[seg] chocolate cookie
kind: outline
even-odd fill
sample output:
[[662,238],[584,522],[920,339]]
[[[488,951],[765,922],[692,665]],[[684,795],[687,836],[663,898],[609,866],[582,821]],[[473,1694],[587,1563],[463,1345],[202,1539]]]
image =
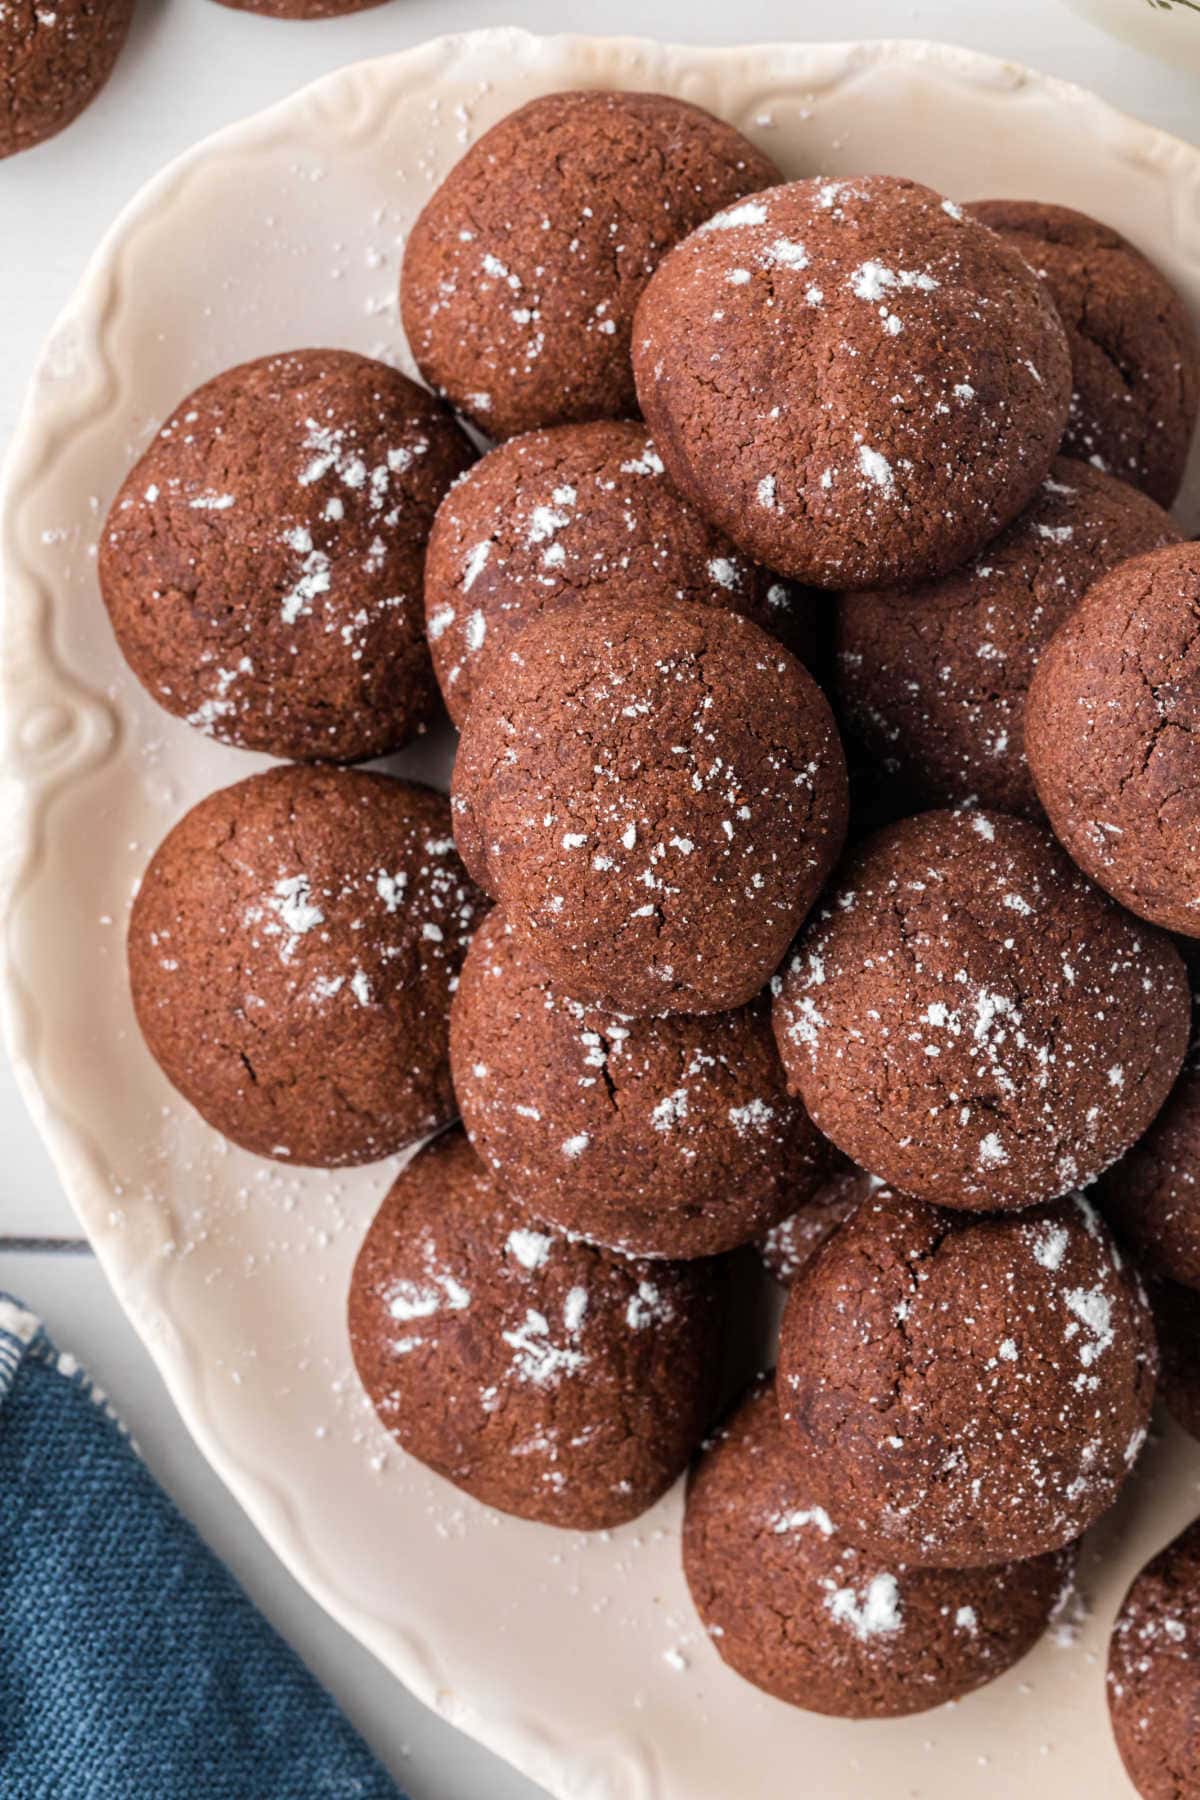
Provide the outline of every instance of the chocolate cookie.
[[496,1186],[457,1129],[423,1149],[396,1180],[368,1233],[353,1271],[349,1297],[349,1337],[359,1376],[381,1420],[406,1450],[475,1497],[506,1512],[579,1531],[612,1527],[641,1514],[681,1475],[708,1422],[717,1393],[725,1283],[717,1263],[641,1263],[538,1228]]
[[665,600],[651,612],[638,604],[599,601],[542,615],[525,627],[510,658],[486,673],[463,732],[454,774],[455,829],[461,852],[474,877],[504,904],[510,927],[557,988],[575,999],[624,1013],[709,1012],[741,1006],[761,989],[817,895],[842,845],[847,803],[844,757],[826,700],[798,662],[749,620],[715,608]]
[[1186,1800],[1200,1792],[1200,1523],[1198,1519],[1146,1565],[1131,1585],[1113,1628],[1108,1659],[1107,1690],[1111,1726],[1124,1767],[1141,1800]]
[[1181,484],[1200,399],[1200,351],[1185,305],[1167,279],[1125,237],[1088,216],[1064,207],[1037,202],[996,200],[976,202],[965,210],[1012,242],[1044,282],[1066,329],[1071,355],[1073,389],[1063,445],[1065,454],[1083,458],[1137,486],[1166,507],[1174,501]]
[[500,121],[467,152],[423,209],[409,237],[401,276],[400,311],[410,348],[425,377],[483,431],[497,440],[540,426],[628,416],[637,409],[629,358],[633,310],[662,254],[719,208],[780,179],[775,165],[731,126],[694,106],[660,94],[589,91],[543,95]]
[[332,17],[367,9],[384,3],[384,0],[220,0],[234,10],[245,10],[277,18],[302,20]]
[[1166,1102],[1143,1137],[1102,1178],[1095,1191],[1098,1203],[1118,1235],[1132,1246],[1144,1270],[1200,1291],[1200,999],[1193,991],[1193,1035],[1181,1073]]
[[146,871],[130,918],[128,948],[134,1007],[147,1044],[168,1078],[213,1127],[243,1147],[279,1160],[328,1167],[369,1162],[393,1153],[454,1116],[448,1049],[448,1002],[482,902],[454,852],[446,799],[423,787],[373,774],[292,765],[278,767],[211,794],[188,812],[164,839]]
[[1200,1440],[1200,1292],[1170,1281],[1157,1280],[1148,1284],[1160,1354],[1159,1393],[1170,1415],[1192,1436]]
[[798,1208],[770,1229],[759,1244],[760,1256],[769,1273],[782,1285],[788,1286],[817,1251],[846,1221],[861,1202],[879,1190],[882,1184],[878,1179],[846,1161],[821,1183]]
[[542,975],[496,908],[473,938],[451,1012],[451,1058],[455,1092],[472,1144],[506,1192],[529,1213],[575,1235],[636,1255],[690,1257],[715,1254],[752,1240],[814,1188],[826,1163],[826,1148],[798,1101],[788,1097],[764,997],[734,1012],[632,1019],[570,1000]]
[[935,577],[958,565],[1011,521],[1034,495],[1058,448],[1071,391],[1067,341],[1051,302],[1016,251],[925,186],[886,175],[807,181],[781,186],[719,214],[663,260],[639,305],[632,357],[641,407],[672,481],[754,559],[805,582],[844,589]]
[[1074,1547],[1019,1562],[960,1570],[906,1567],[854,1546],[810,1494],[786,1437],[770,1385],[748,1397],[700,1460],[688,1488],[683,1534],[683,1565],[694,1603],[720,1657],[739,1674],[778,1698],[808,1711],[848,1718],[895,1717],[925,1710],[970,1693],[1003,1673],[1030,1650],[1044,1630],[1074,1569]]
[[344,351],[310,350],[255,361],[218,375],[183,402],[124,481],[101,538],[99,568],[102,591],[120,647],[140,681],[164,708],[225,742],[290,758],[354,762],[392,751],[426,726],[438,698],[424,633],[422,581],[425,544],[438,502],[474,455],[465,437],[434,398],[382,363]]
[[36,0],[8,0],[0,9],[0,159],[32,147],[66,128],[92,101],[107,82],[124,43],[133,11],[133,0],[55,0],[49,5]]
[[902,778],[925,804],[974,799],[982,805],[1039,816],[1040,809],[1023,754],[1024,700],[1037,658],[1048,639],[1095,579],[1126,558],[1178,541],[1181,536],[1166,513],[1139,491],[1081,462],[1058,458],[1034,499],[1016,521],[961,568],[934,583],[841,595],[836,618],[836,675],[840,715],[867,751]]
[[1026,752],[1038,795],[1061,842],[1084,871],[1135,914],[1192,937],[1200,937],[1200,817],[1194,799],[1200,780],[1200,546],[1186,542],[1126,562],[1098,581],[1050,639],[1031,684],[1026,707]]
[[789,1080],[820,1130],[855,1161],[903,1191],[958,1209],[1014,1209],[1057,1196],[1097,1175],[1140,1137],[1165,1099],[1182,1063],[1189,1036],[1189,989],[1183,963],[1171,940],[1129,918],[1084,881],[1040,826],[996,812],[930,812],[885,828],[858,845],[844,863],[835,889],[801,938],[775,997],[775,1029]]
[[435,669],[451,717],[461,727],[480,673],[496,656],[507,654],[516,634],[530,619],[559,605],[614,595],[647,607],[669,598],[726,608],[750,616],[807,662],[815,641],[815,609],[805,596],[752,563],[671,489],[645,427],[629,421],[598,421],[528,434],[493,449],[449,494],[439,510],[429,542],[425,573],[427,627]]
[[1038,1555],[1072,1542],[1115,1498],[1144,1442],[1156,1375],[1155,1337],[1144,1293],[1095,1211],[1080,1197],[1013,1217],[973,1217],[882,1192],[866,1201],[805,1267],[790,1289],[779,1345],[778,1395],[784,1426],[812,1503],[823,1505],[851,1540],[921,1565],[964,1568]]

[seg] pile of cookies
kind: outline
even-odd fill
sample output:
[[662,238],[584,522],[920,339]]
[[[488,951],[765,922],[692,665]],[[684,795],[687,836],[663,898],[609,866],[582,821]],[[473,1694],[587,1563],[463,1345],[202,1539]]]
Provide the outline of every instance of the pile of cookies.
[[[635,1518],[691,1464],[682,1549],[695,1604],[718,1653],[747,1679],[801,1707],[854,1717],[905,1714],[966,1693],[1006,1670],[1041,1634],[1070,1583],[1079,1537],[1112,1503],[1138,1463],[1159,1373],[1180,1420],[1200,1427],[1200,1096],[1183,941],[1200,937],[1200,554],[1171,523],[1200,395],[1200,356],[1179,297],[1131,245],[1088,218],[1035,202],[960,204],[892,175],[789,181],[730,125],[663,95],[571,92],[535,101],[485,134],[432,197],[409,235],[399,298],[410,349],[432,391],[348,351],[298,350],[224,372],[181,403],[119,490],[100,547],[101,589],[126,660],[162,707],[225,742],[290,760],[204,799],[168,835],[142,880],[129,927],[132,996],[147,1043],[172,1082],[219,1132],[263,1156],[326,1167],[380,1159],[447,1125],[401,1172],[366,1235],[349,1294],[350,1341],[365,1390],[400,1444],[469,1493],[524,1518],[589,1530]],[[1143,1794],[1197,1790],[1200,1761],[1168,1721],[1199,1702],[1200,1597],[1192,1539],[1136,1584],[1114,1638],[1111,1702],[1122,1753]],[[460,733],[451,798],[350,764],[394,752],[434,721],[439,693]],[[752,1244],[787,1291],[775,1372],[746,1386],[759,1307],[741,1250]]]

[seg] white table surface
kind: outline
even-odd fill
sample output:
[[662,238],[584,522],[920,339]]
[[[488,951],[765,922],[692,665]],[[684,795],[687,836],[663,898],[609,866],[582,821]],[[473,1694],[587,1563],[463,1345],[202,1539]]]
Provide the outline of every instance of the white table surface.
[[[912,36],[944,39],[1019,60],[1092,87],[1118,106],[1182,135],[1195,134],[1200,116],[1200,82],[1115,44],[1055,0],[831,0],[737,0],[608,0],[602,9],[587,0],[401,0],[340,20],[292,24],[235,13],[206,0],[140,0],[131,39],[107,91],[69,131],[31,153],[0,163],[0,445],[8,439],[37,349],[101,232],[124,201],[169,158],[205,135],[345,63],[414,44],[440,32],[514,23],[536,30],[625,32],[713,43],[808,37]],[[88,1366],[129,1422],[152,1468],[270,1618],[335,1694],[414,1800],[535,1800],[535,1788],[426,1711],[316,1607],[283,1570],[195,1449],[86,1246],[7,1068],[0,1066],[0,1135],[6,1170],[0,1201],[0,1289],[18,1294],[46,1320],[53,1334]],[[22,1240],[62,1240],[47,1249]]]

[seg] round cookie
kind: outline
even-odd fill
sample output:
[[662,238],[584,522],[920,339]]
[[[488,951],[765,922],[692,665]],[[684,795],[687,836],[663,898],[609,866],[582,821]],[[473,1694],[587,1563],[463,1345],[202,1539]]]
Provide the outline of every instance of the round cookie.
[[1200,1440],[1200,1292],[1169,1281],[1156,1280],[1148,1284],[1160,1355],[1159,1394],[1169,1414],[1192,1436]]
[[541,974],[497,907],[474,935],[451,1012],[451,1062],[455,1093],[473,1146],[504,1190],[530,1214],[582,1238],[640,1256],[695,1257],[723,1252],[754,1238],[814,1188],[826,1163],[826,1148],[798,1101],[788,1097],[771,1030],[769,1004],[763,996],[735,1012],[631,1019],[570,1000]]
[[1113,1228],[1134,1250],[1141,1266],[1149,1273],[1200,1290],[1200,1029],[1200,1005],[1193,995],[1193,1038],[1181,1073],[1165,1103],[1142,1138],[1100,1179],[1095,1197]]
[[1137,486],[1164,506],[1172,505],[1181,484],[1200,399],[1200,349],[1184,301],[1157,268],[1118,233],[1086,215],[1061,206],[1029,201],[993,200],[973,203],[964,210],[1004,236],[1026,259],[1046,285],[1066,330],[1071,355],[1073,392],[1062,448],[1066,454],[1085,459]]
[[751,1394],[703,1454],[689,1484],[683,1530],[683,1565],[695,1607],[721,1658],[740,1675],[779,1699],[811,1712],[850,1718],[900,1717],[946,1703],[991,1682],[1026,1654],[1044,1631],[1073,1572],[1074,1547],[1019,1562],[960,1570],[906,1567],[851,1545],[825,1510],[811,1500],[768,1385]]
[[142,880],[129,923],[128,956],[135,1012],[149,1048],[176,1089],[221,1133],[243,1147],[278,1160],[327,1167],[370,1162],[392,1153],[454,1117],[448,1042],[449,1000],[482,902],[455,855],[446,799],[418,785],[360,772],[286,764],[208,795],[179,821],[159,846]]
[[425,378],[492,439],[543,426],[630,416],[637,408],[630,363],[630,334],[637,301],[664,252],[721,207],[780,179],[775,165],[731,126],[690,104],[661,94],[599,91],[554,93],[534,100],[494,125],[460,160],[420,214],[407,241],[400,286],[401,317],[410,348]]
[[1142,493],[1086,464],[1059,457],[1026,511],[961,569],[915,588],[866,591],[839,596],[836,623],[836,682],[840,716],[868,752],[905,781],[925,805],[972,799],[985,806],[1039,816],[1040,809],[1023,754],[1024,700],[1040,650],[1094,580],[1129,557],[1178,541],[1181,536],[1166,513]]
[[1111,1633],[1107,1674],[1107,1695],[1112,1729],[1124,1767],[1141,1800],[1186,1800],[1200,1791],[1200,1519],[1187,1528],[1145,1566],[1129,1588]]
[[1185,966],[1169,938],[1132,920],[1083,880],[1043,828],[1002,813],[928,812],[884,828],[857,846],[839,871],[838,884],[801,938],[777,987],[774,1025],[791,1090],[799,1093],[818,1128],[854,1161],[902,1191],[955,1208],[1006,1210],[1056,1197],[1095,1177],[1141,1136],[1167,1096],[1187,1048],[1190,1012]]
[[339,16],[383,4],[385,0],[220,0],[221,3],[235,10],[244,10],[275,18],[305,20]]
[[714,1261],[646,1264],[537,1228],[495,1185],[459,1130],[425,1147],[399,1176],[371,1226],[354,1267],[349,1296],[349,1338],[359,1376],[380,1418],[404,1449],[481,1501],[522,1517],[579,1531],[615,1527],[647,1509],[683,1472],[709,1421],[719,1384],[725,1276]]
[[883,1191],[866,1201],[805,1267],[791,1287],[781,1329],[777,1389],[785,1430],[812,1501],[826,1508],[851,1540],[918,1565],[965,1568],[1038,1555],[1072,1542],[1115,1498],[1144,1443],[1156,1376],[1155,1339],[1146,1297],[1096,1212],[1079,1197],[1014,1217],[953,1213]]
[[1129,561],[1096,582],[1049,641],[1031,683],[1026,706],[1026,753],[1037,792],[1057,836],[1082,869],[1133,913],[1191,937],[1200,937],[1200,817],[1194,801],[1200,774],[1200,545],[1184,542]]
[[881,1181],[845,1161],[842,1166],[828,1176],[800,1207],[771,1228],[758,1246],[762,1261],[770,1274],[783,1286],[788,1286],[820,1248],[847,1220],[861,1202],[879,1190]]
[[391,367],[345,350],[306,350],[249,363],[217,375],[182,403],[123,482],[100,540],[101,589],[121,650],[147,691],[167,710],[224,742],[289,758],[352,762],[388,753],[425,728],[438,700],[424,630],[422,583],[425,544],[438,503],[474,453],[441,404]]
[[554,607],[618,592],[623,600],[651,607],[666,597],[726,608],[750,616],[808,662],[815,643],[815,610],[795,589],[753,564],[671,489],[645,427],[635,422],[603,420],[530,433],[496,447],[457,484],[440,507],[429,542],[425,573],[427,627],[436,674],[451,717],[461,727],[483,668],[508,650],[523,624]]
[[777,965],[834,863],[844,837],[847,801],[844,759],[827,702],[800,664],[750,621],[716,608],[666,601],[654,609],[608,600],[544,614],[525,627],[512,656],[485,676],[464,728],[454,773],[455,832],[468,869],[504,906],[511,929],[556,986],[573,998],[623,1013],[712,1012],[740,1006],[756,994]]
[[1071,391],[1067,342],[1053,305],[1019,254],[926,186],[884,175],[839,181],[806,180],[779,187],[718,215],[665,259],[646,289],[634,327],[633,362],[641,408],[669,475],[680,490],[754,560],[816,586],[849,589],[935,577],[958,565],[1011,521],[1034,495],[1058,448]]
[[70,125],[105,86],[123,46],[133,12],[133,0],[56,0],[49,6],[34,0],[8,0],[0,9],[0,159],[35,146]]

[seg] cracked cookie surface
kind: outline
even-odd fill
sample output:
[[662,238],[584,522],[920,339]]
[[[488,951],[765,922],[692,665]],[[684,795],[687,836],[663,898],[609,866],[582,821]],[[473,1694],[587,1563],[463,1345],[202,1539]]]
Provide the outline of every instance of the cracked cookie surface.
[[596,91],[556,93],[536,99],[500,121],[469,149],[421,212],[408,239],[401,277],[401,315],[409,346],[425,378],[485,434],[497,440],[541,426],[629,416],[637,411],[629,357],[633,310],[663,253],[721,207],[781,178],[774,164],[731,126],[689,103],[654,93]]
[[719,214],[664,259],[641,300],[634,329],[633,360],[641,409],[674,484],[755,560],[814,586],[848,589],[933,577],[956,566],[1012,520],[1037,490],[1058,448],[1070,398],[1070,366],[1064,329],[1032,271],[1012,248],[925,186],[886,175],[799,181],[761,193]]
[[0,158],[28,149],[54,135],[72,122],[106,84],[125,41],[133,11],[133,0],[19,0],[7,0],[0,8]]
[[897,1717],[945,1704],[998,1677],[1033,1647],[1069,1584],[1075,1563],[1074,1546],[1025,1561],[961,1570],[916,1568],[854,1545],[810,1492],[787,1439],[770,1383],[750,1394],[702,1454],[689,1485],[683,1528],[683,1564],[694,1604],[719,1656],[739,1674],[782,1700],[806,1710],[847,1718]]
[[1061,1195],[1096,1176],[1139,1138],[1163,1103],[1182,1064],[1191,1027],[1188,983],[1182,960],[1169,937],[1129,917],[1084,880],[1043,828],[1003,813],[928,812],[884,828],[854,848],[776,984],[775,1029],[788,1078],[820,1130],[856,1163],[905,1192],[953,1207],[982,1210],[1017,1208]]
[[1061,206],[1027,201],[993,200],[973,203],[964,210],[1011,241],[1045,284],[1067,332],[1072,364],[1072,393],[1062,453],[1088,461],[1137,486],[1164,506],[1171,506],[1181,485],[1200,400],[1200,349],[1186,306],[1166,278],[1124,237],[1089,216]]
[[914,1566],[969,1567],[1037,1555],[1072,1542],[1114,1500],[1144,1444],[1157,1372],[1154,1334],[1146,1297],[1098,1214],[1079,1196],[1014,1217],[974,1217],[883,1192],[866,1202],[803,1270],[791,1288],[781,1330],[777,1390],[785,1434],[811,1494],[856,1542],[891,1551]]
[[1127,558],[1179,541],[1181,535],[1167,514],[1142,492],[1079,461],[1059,456],[1028,508],[970,561],[935,583],[839,595],[835,631],[838,714],[866,751],[904,782],[920,803],[941,804],[966,801],[1039,818],[1042,811],[1024,758],[1024,701],[1039,655],[1058,626],[1097,578]]
[[1185,542],[1129,561],[1094,584],[1047,645],[1031,684],[1026,709],[1026,753],[1038,794],[1058,838],[1083,870],[1133,913],[1192,938],[1200,937],[1200,567],[1200,546]]
[[504,905],[508,924],[549,978],[572,998],[627,1013],[712,1012],[743,1005],[762,988],[815,899],[842,845],[847,811],[846,765],[827,701],[797,660],[749,620],[714,608],[673,601],[652,609],[610,601],[543,614],[523,630],[509,658],[488,675],[467,719],[454,772],[454,829],[467,869]]
[[518,631],[535,616],[559,606],[613,596],[650,606],[672,599],[716,606],[748,615],[811,666],[818,641],[818,600],[752,563],[672,489],[643,424],[604,420],[525,434],[495,448],[458,482],[439,509],[429,541],[425,575],[427,629],[437,677],[451,717],[461,726],[483,669],[508,651]]
[[1153,1558],[1134,1580],[1122,1604],[1110,1638],[1107,1680],[1109,1713],[1116,1744],[1127,1773],[1142,1800],[1184,1800],[1200,1791],[1200,1521],[1196,1521]]
[[474,935],[451,1010],[451,1058],[455,1092],[473,1145],[506,1192],[529,1212],[573,1234],[640,1256],[692,1257],[725,1251],[754,1238],[815,1188],[829,1153],[798,1100],[787,1094],[764,996],[733,1012],[632,1019],[567,998],[538,970],[497,907]]
[[182,402],[127,477],[111,509],[100,544],[99,571],[103,595],[121,651],[149,694],[168,711],[223,742],[288,758],[353,762],[388,753],[424,729],[437,707],[437,694],[425,635],[422,586],[425,545],[439,500],[475,454],[440,402],[387,365],[346,351],[306,350],[240,365],[217,376]]
[[640,1262],[546,1230],[503,1195],[457,1128],[423,1149],[401,1173],[367,1233],[350,1281],[349,1330],[356,1368],[380,1419],[406,1450],[483,1502],[526,1518],[579,1531],[613,1527],[644,1512],[684,1470],[712,1416],[718,1389],[725,1301],[724,1273],[717,1262]]
[[281,1161],[328,1167],[370,1162],[391,1154],[454,1117],[448,1044],[450,996],[483,899],[465,875],[454,848],[446,798],[418,785],[362,772],[286,764],[207,796],[178,822],[153,856],[133,905],[127,951],[135,1011],[148,1046],[170,1081],[216,1130],[246,1148]]

